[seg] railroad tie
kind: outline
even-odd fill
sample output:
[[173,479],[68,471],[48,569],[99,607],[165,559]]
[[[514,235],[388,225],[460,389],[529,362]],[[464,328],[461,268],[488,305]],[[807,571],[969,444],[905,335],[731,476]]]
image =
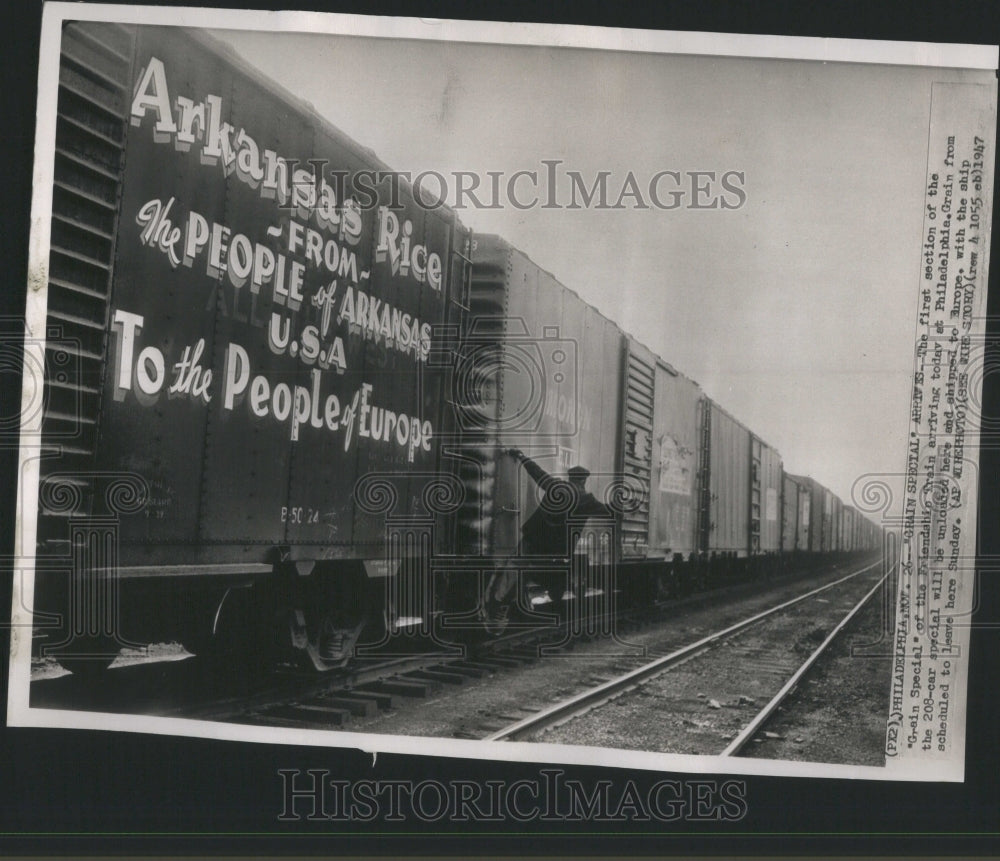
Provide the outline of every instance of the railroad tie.
[[422,682],[399,679],[392,679],[370,683],[370,685],[359,686],[354,689],[358,691],[394,694],[405,697],[414,698],[425,698],[430,695],[434,686]]
[[339,726],[343,726],[350,721],[351,715],[348,710],[333,707],[289,705],[270,708],[260,716],[267,722],[287,726],[327,726],[331,724]]
[[415,670],[406,673],[403,677],[408,680],[411,678],[455,685],[460,685],[465,683],[467,677],[455,672],[448,672],[444,670]]

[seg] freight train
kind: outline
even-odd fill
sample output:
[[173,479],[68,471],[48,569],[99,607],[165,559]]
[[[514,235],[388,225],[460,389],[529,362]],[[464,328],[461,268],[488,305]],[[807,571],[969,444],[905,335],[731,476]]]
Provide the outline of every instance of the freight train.
[[[25,456],[39,473],[34,607],[36,643],[79,671],[106,666],[122,645],[177,640],[193,652],[266,661],[288,653],[321,670],[342,666],[364,641],[487,630],[483,602],[499,571],[513,572],[517,585],[509,597],[525,617],[588,595],[613,594],[632,604],[880,546],[880,528],[812,479],[785,473],[779,453],[680,373],[500,237],[470,233],[447,206],[428,207],[378,159],[214,39],[182,29],[75,22],[63,31],[56,130],[40,443]],[[574,550],[562,558],[525,559],[520,530],[545,499],[510,450],[519,450],[553,477],[583,465],[594,497],[607,503],[607,518],[562,518]]]

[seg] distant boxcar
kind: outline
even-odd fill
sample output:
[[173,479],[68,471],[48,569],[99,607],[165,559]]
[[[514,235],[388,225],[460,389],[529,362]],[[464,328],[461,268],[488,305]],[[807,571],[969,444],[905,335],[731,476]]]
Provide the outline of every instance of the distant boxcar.
[[783,496],[782,505],[783,517],[782,550],[787,552],[808,550],[809,532],[810,498],[808,487],[788,473],[783,473]]
[[703,415],[709,426],[708,486],[710,497],[704,550],[713,553],[727,553],[745,557],[749,552],[751,484],[751,434],[748,428],[712,400],[706,399]]
[[[699,386],[657,356],[651,363],[655,377],[654,414],[651,428],[652,440],[650,492],[649,547],[651,555],[660,554],[667,558],[679,554],[687,557],[698,549],[698,521],[699,463],[704,455],[698,421],[700,413],[699,404],[703,396]],[[634,347],[633,356],[639,353]]]
[[[487,391],[480,415],[482,474],[490,484],[481,516],[482,551],[500,556],[516,552],[522,524],[538,505],[534,485],[505,450],[518,447],[550,474],[564,476],[569,466],[582,465],[592,472],[589,488],[600,499],[618,474],[624,457],[621,405],[627,340],[622,330],[502,238],[480,234],[475,239],[469,321],[464,349],[466,367],[479,378],[464,385],[465,374],[460,374],[460,390],[482,388]],[[641,552],[642,536],[631,531],[625,541],[627,552]]]
[[754,435],[751,439],[751,516],[749,546],[750,554],[775,553],[781,551],[781,496],[783,488],[783,468],[780,454],[773,448]]
[[580,465],[591,471],[588,488],[598,498],[621,504],[616,557],[626,564],[690,554],[698,549],[699,470],[703,451],[700,416],[703,395],[696,384],[646,348],[502,238],[479,234],[475,240],[469,338],[464,348],[468,357],[478,353],[496,364],[491,390],[494,394],[483,421],[485,472],[497,478],[483,530],[489,547],[498,555],[515,552],[521,526],[539,505],[534,485],[503,451],[518,447],[550,473],[564,477],[569,466]]
[[801,488],[803,512],[800,522],[804,527],[804,545],[800,549],[812,552],[820,552],[823,547],[823,523],[825,504],[825,488],[813,479],[807,476],[789,474],[790,478],[794,480]]
[[848,552],[854,551],[858,544],[855,533],[855,520],[856,510],[852,507],[848,505],[843,505],[841,511],[841,550]]

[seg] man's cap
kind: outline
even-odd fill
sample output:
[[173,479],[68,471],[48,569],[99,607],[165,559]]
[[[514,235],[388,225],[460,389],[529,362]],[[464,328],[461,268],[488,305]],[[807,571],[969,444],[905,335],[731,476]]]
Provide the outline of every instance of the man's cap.
[[568,471],[568,477],[572,479],[586,480],[590,475],[590,471],[581,466],[573,466]]

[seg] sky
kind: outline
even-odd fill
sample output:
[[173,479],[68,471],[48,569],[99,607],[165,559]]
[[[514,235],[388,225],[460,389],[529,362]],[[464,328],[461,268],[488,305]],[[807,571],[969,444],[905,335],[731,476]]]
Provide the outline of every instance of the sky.
[[910,395],[931,81],[974,74],[908,67],[645,54],[548,47],[524,47],[227,31],[216,33],[246,59],[398,171],[476,172],[544,170],[543,159],[561,159],[560,171],[577,170],[589,184],[604,170],[614,199],[631,170],[643,190],[658,171],[741,171],[746,203],[734,210],[696,210],[621,209],[462,209],[459,218],[475,231],[499,234],[703,388],[705,392],[780,452],[787,472],[809,474],[850,503],[854,481],[869,473],[899,476],[903,471]]

